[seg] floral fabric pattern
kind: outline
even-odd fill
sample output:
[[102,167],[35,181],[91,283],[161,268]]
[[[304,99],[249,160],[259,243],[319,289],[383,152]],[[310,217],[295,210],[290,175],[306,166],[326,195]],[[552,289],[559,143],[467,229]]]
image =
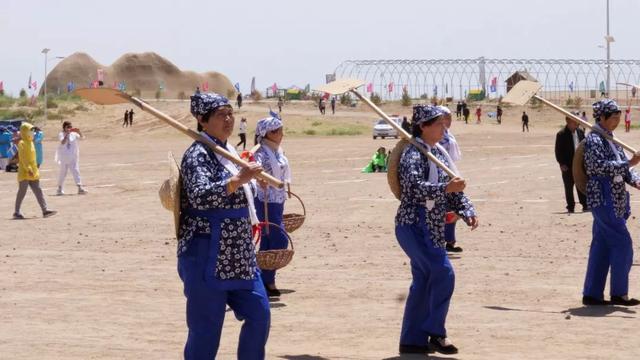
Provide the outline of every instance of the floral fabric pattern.
[[[626,217],[628,210],[628,193],[625,187],[625,183],[634,184],[640,181],[640,178],[634,170],[630,169],[628,160],[621,146],[617,144],[613,144],[617,153],[621,160],[619,162],[613,149],[603,135],[595,131],[591,131],[586,137],[585,142],[585,151],[584,160],[586,172],[589,177],[587,184],[587,205],[592,208],[603,205],[606,205],[604,193],[606,191],[611,193],[612,204],[616,216],[620,218]],[[613,133],[608,132],[610,136]]]
[[[279,180],[286,183],[290,182],[291,180],[289,176],[290,173],[288,159],[281,153],[268,148],[268,146],[263,144],[257,150],[254,155],[256,162],[260,164],[267,173],[274,176]],[[267,198],[266,202],[283,204],[287,198],[287,193],[284,187],[282,188],[277,188],[269,184],[266,198]],[[260,201],[265,202],[265,190],[259,186],[257,188],[257,197]],[[274,165],[279,167],[278,171],[274,171]],[[280,176],[276,176],[276,174],[280,174]]]
[[230,105],[229,100],[225,97],[221,95],[214,93],[195,93],[191,98],[191,106],[190,108],[191,114],[197,117],[199,115],[204,115],[213,110],[221,106],[226,106]]
[[[464,218],[468,218],[476,215],[473,205],[469,199],[462,193],[446,193],[445,189],[450,177],[438,167],[438,183],[429,183],[429,165],[427,157],[420,152],[414,145],[410,144],[405,148],[401,157],[399,168],[399,179],[401,187],[401,202],[395,219],[396,225],[407,225],[425,223],[430,231],[432,240],[437,247],[445,248],[446,244],[444,236],[445,215],[447,211],[453,211]],[[430,152],[444,163],[449,165],[447,158],[438,147],[433,147]],[[419,219],[420,208],[426,208],[427,200],[433,204],[426,209],[426,219]]]
[[233,194],[227,194],[227,185],[231,174],[217,159],[214,153],[204,143],[194,142],[186,151],[182,159],[181,172],[182,177],[181,206],[183,213],[181,217],[178,240],[177,256],[184,255],[195,235],[210,235],[212,230],[220,232],[220,239],[218,256],[214,275],[221,280],[237,279],[244,280],[251,280],[255,276],[256,270],[255,250],[252,240],[251,222],[249,218],[229,218],[221,219],[219,228],[211,229],[210,222],[206,217],[194,216],[184,213],[186,209],[204,210],[227,209],[240,209],[248,206],[248,201],[241,186]]

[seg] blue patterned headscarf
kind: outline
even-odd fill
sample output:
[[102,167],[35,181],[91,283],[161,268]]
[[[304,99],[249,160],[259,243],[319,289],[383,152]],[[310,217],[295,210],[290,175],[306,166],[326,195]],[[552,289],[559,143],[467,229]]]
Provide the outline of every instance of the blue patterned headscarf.
[[413,108],[413,121],[412,119],[413,124],[419,124],[430,121],[444,114],[443,110],[441,110],[438,106],[428,105],[415,105]]
[[283,126],[282,120],[276,117],[269,117],[261,119],[257,122],[256,131],[256,135],[261,138],[264,138],[268,132],[276,130]]
[[219,107],[224,106],[230,106],[229,100],[225,97],[221,95],[214,93],[195,93],[191,98],[191,111],[192,115],[196,117],[204,115],[213,110]]
[[610,99],[603,99],[596,102],[592,104],[593,111],[593,115],[597,122],[603,114],[605,118],[615,113],[621,112],[617,104],[614,100]]
[[442,111],[443,114],[451,114],[451,110],[446,106],[442,105],[440,105],[436,107],[441,111]]

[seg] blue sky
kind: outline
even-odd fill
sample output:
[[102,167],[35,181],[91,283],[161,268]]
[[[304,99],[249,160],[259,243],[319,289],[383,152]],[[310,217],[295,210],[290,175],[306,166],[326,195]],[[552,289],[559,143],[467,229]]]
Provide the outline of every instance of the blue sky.
[[[325,73],[331,73],[341,61],[349,59],[386,59],[475,58],[481,56],[499,58],[604,58],[606,52],[597,46],[604,44],[606,0],[545,0],[529,1],[513,0],[459,1],[375,0],[364,1],[330,0],[319,2],[285,0],[259,1],[133,1],[112,0],[108,2],[82,1],[3,0],[0,15],[0,31],[3,35],[3,50],[0,57],[0,81],[4,81],[6,91],[15,94],[26,85],[30,73],[41,84],[44,74],[44,58],[40,51],[46,47],[51,49],[50,56],[63,56],[78,51],[86,52],[101,64],[109,65],[125,52],[155,51],[184,70],[205,71],[220,71],[247,91],[251,77],[256,76],[257,86],[262,89],[274,82],[284,86],[323,83]],[[639,59],[637,41],[640,30],[636,23],[640,10],[640,0],[611,0],[611,32],[616,41],[612,46],[612,59]],[[51,60],[49,72],[57,61]]]

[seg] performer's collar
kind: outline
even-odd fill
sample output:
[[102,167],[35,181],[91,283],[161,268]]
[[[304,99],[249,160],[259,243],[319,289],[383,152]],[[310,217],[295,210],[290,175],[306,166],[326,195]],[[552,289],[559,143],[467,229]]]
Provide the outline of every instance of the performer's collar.
[[224,141],[224,142],[219,139],[215,137],[210,135],[204,131],[202,131],[201,134],[214,142],[218,145],[222,147],[226,148],[227,142],[228,141]]

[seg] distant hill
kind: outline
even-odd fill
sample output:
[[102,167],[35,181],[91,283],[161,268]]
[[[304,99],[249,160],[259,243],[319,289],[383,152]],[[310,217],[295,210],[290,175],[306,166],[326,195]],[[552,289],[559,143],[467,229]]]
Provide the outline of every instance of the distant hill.
[[66,92],[68,82],[74,82],[77,88],[87,87],[94,81],[98,79],[98,69],[102,69],[104,76],[104,87],[113,87],[114,83],[126,82],[126,92],[133,92],[140,89],[142,97],[153,98],[161,83],[165,84],[162,97],[167,98],[176,98],[181,91],[187,96],[193,94],[196,88],[208,81],[209,91],[227,95],[235,90],[231,82],[225,75],[213,71],[202,74],[181,70],[175,65],[161,56],[153,52],[137,53],[128,53],[123,55],[110,66],[105,66],[98,63],[86,53],[77,52],[61,60],[49,73],[47,77],[47,90],[51,93]]

